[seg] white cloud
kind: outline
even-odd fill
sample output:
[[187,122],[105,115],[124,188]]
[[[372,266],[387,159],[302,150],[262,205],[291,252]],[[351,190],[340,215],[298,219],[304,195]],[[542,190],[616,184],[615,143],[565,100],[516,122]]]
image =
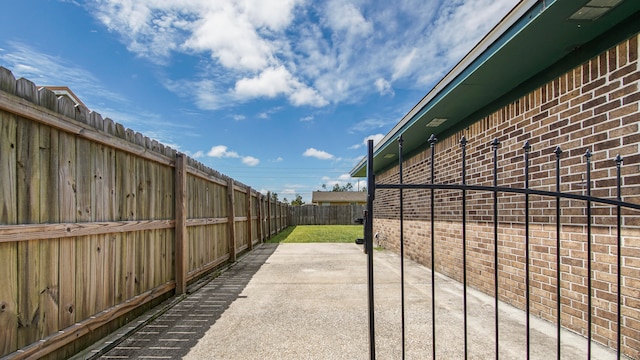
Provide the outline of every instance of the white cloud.
[[373,24],[365,19],[361,12],[354,4],[341,0],[333,0],[328,2],[326,7],[327,23],[334,31],[343,31],[352,36],[365,36],[370,34],[373,30]]
[[[203,151],[196,151],[195,153],[191,154],[190,155],[192,158],[196,159],[204,157],[204,155],[205,155]],[[189,154],[187,152],[188,156]]]
[[367,145],[368,141],[370,139],[374,141],[374,146],[384,138],[384,134],[374,134],[376,135],[372,135],[365,137],[362,143],[351,146],[350,149],[358,149],[362,147]]
[[240,97],[245,97],[249,98],[265,96],[266,97],[274,97],[281,94],[285,94],[291,92],[291,86],[292,78],[290,73],[283,66],[276,68],[269,68],[262,72],[259,76],[252,78],[244,78],[235,83],[235,93]]
[[[227,146],[223,145],[217,145],[212,147],[206,155],[210,157],[217,158],[224,158],[241,159],[241,162],[246,165],[252,167],[256,166],[260,163],[259,159],[252,156],[242,156],[238,154],[238,153],[234,151],[230,151]],[[202,152],[199,151],[195,154]]]
[[329,103],[319,95],[317,91],[308,87],[299,81],[293,78],[290,72],[282,66],[275,68],[270,68],[266,69],[256,77],[239,79],[236,83],[234,92],[239,98],[246,99],[261,97],[273,98],[280,95],[287,95],[291,104],[295,106],[302,106],[306,105],[315,106],[324,106]]
[[334,159],[334,155],[331,154],[321,150],[318,150],[314,148],[308,148],[303,154],[303,156],[308,157],[313,157],[321,160],[325,160]]
[[314,116],[307,116],[302,118],[299,120],[302,122],[309,122],[314,120]]
[[293,91],[289,96],[289,99],[292,105],[297,106],[302,106],[307,105],[317,107],[321,107],[325,106],[330,103],[325,99],[314,89],[305,86],[299,82],[295,87]]
[[400,54],[395,60],[393,66],[393,70],[392,79],[396,79],[400,78],[404,76],[411,70],[411,66],[416,56],[418,49],[414,47],[410,52],[406,54],[404,53]]
[[195,28],[191,36],[183,45],[186,49],[198,51],[210,52],[212,57],[221,63],[226,68],[242,70],[260,70],[272,63],[272,49],[269,43],[259,35],[248,17],[240,13],[239,9],[233,6],[224,6],[219,8],[206,9],[201,19],[195,23]]
[[355,178],[353,178],[348,174],[342,174],[337,177],[323,176],[321,180],[323,184],[327,185],[328,190],[332,188],[336,184],[341,187],[345,186],[349,183],[351,183],[353,187],[353,190],[357,190],[357,182]]
[[[295,189],[284,188],[280,193],[280,195],[287,196],[295,196],[297,193]],[[289,199],[292,200],[296,200],[294,199]]]
[[239,158],[239,157],[238,153],[233,151],[229,151],[227,146],[221,145],[216,145],[218,146],[213,146],[211,149],[207,154],[207,156],[211,157],[220,158]]
[[380,95],[385,95],[389,94],[390,95],[394,95],[394,92],[390,82],[386,80],[383,78],[380,78],[376,79],[374,84]]
[[[393,3],[333,0],[318,2],[302,0],[103,0],[85,6],[106,28],[118,35],[130,51],[161,65],[170,66],[172,54],[204,55],[192,79],[176,79],[172,81],[196,84],[189,95],[200,109],[217,109],[257,98],[286,98],[291,105],[322,107],[330,104],[358,102],[361,98],[375,92],[385,95],[394,93],[394,86],[423,90],[430,87],[460,60],[483,35],[488,32],[519,0],[480,0],[419,2],[415,0],[399,0]],[[177,93],[184,93],[188,87],[168,87]]]
[[246,156],[242,158],[242,163],[251,167],[256,166],[260,163],[260,160],[254,157],[250,156]]

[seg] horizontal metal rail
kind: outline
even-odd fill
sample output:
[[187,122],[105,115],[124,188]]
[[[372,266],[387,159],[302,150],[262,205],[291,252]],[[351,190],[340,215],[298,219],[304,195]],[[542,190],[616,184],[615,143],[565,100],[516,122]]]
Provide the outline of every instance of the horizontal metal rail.
[[[530,357],[530,196],[546,197],[555,200],[555,221],[553,221],[556,228],[557,359],[561,358],[561,261],[560,253],[562,221],[561,199],[585,201],[586,214],[584,215],[587,237],[586,283],[587,283],[587,358],[591,358],[592,323],[592,209],[596,203],[615,207],[610,216],[616,216],[615,233],[611,233],[617,238],[617,346],[616,347],[618,359],[622,357],[621,298],[622,277],[621,241],[622,210],[640,210],[640,204],[622,201],[620,167],[623,160],[619,155],[613,160],[617,169],[615,179],[617,192],[614,199],[591,196],[591,150],[585,151],[585,173],[586,173],[584,194],[561,191],[560,160],[563,151],[557,146],[553,152],[555,154],[555,191],[532,189],[529,187],[529,152],[531,147],[528,141],[524,145],[524,187],[498,186],[498,149],[500,142],[496,139],[490,144],[493,152],[493,186],[467,184],[466,138],[461,139],[461,184],[435,183],[435,145],[437,140],[433,134],[428,141],[430,143],[430,184],[403,183],[402,137],[399,137],[399,183],[376,183],[373,172],[373,142],[369,141],[369,154],[368,154],[368,209],[365,221],[369,233],[365,231],[365,242],[369,252],[372,250],[373,199],[377,190],[399,190],[401,275],[404,273],[404,190],[430,190],[430,212],[428,216],[431,229],[432,359],[436,358],[436,327],[435,327],[435,191],[460,191],[461,197],[453,200],[452,203],[459,203],[462,218],[462,279],[464,292],[464,356],[468,357],[467,341],[467,243],[466,227],[468,192],[483,192],[493,194],[493,209],[487,209],[493,215],[494,237],[495,340],[496,339],[496,359],[499,358],[499,322],[498,322],[498,229],[500,223],[499,194],[524,194],[525,273],[526,275],[525,308],[526,308],[527,330],[526,358]],[[370,311],[370,359],[375,359],[374,315],[373,315],[373,260],[369,253],[369,288],[370,288],[369,311]],[[404,278],[401,276],[402,286],[402,358],[405,357]]]

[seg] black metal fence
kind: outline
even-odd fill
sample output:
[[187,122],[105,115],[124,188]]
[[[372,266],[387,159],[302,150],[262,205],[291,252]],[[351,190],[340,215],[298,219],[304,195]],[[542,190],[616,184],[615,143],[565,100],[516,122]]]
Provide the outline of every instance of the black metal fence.
[[561,359],[562,293],[561,280],[562,276],[560,251],[561,247],[562,214],[561,199],[580,200],[585,203],[583,224],[586,228],[587,246],[586,274],[587,294],[586,318],[587,358],[591,359],[593,294],[592,281],[592,229],[593,217],[592,210],[596,204],[612,206],[615,210],[613,216],[615,220],[611,227],[617,242],[617,273],[616,296],[617,312],[615,322],[617,357],[621,357],[622,331],[621,327],[622,291],[623,287],[622,276],[621,249],[622,243],[621,239],[623,216],[639,216],[640,204],[624,202],[621,195],[621,167],[624,160],[618,155],[610,163],[617,169],[614,177],[616,193],[613,198],[592,197],[591,160],[592,154],[588,149],[584,155],[584,191],[577,193],[561,192],[561,170],[560,161],[564,152],[559,146],[555,148],[555,191],[531,189],[529,185],[530,169],[529,154],[531,147],[528,141],[523,145],[524,183],[522,188],[498,186],[498,154],[500,143],[497,138],[490,144],[493,152],[493,186],[467,185],[466,140],[463,136],[460,142],[462,157],[460,161],[461,183],[455,184],[435,183],[435,145],[437,140],[433,134],[428,140],[431,146],[430,157],[430,175],[430,184],[408,184],[403,182],[402,136],[398,138],[399,154],[398,168],[399,172],[399,182],[392,184],[376,183],[373,167],[373,140],[368,142],[367,184],[368,198],[367,209],[365,213],[365,251],[368,257],[368,271],[370,359],[376,358],[374,295],[373,244],[374,201],[377,189],[391,189],[398,190],[400,235],[399,242],[401,294],[402,357],[405,357],[405,330],[404,261],[405,255],[404,222],[404,191],[410,189],[428,189],[430,209],[432,316],[432,351],[431,358],[435,359],[437,354],[436,343],[436,324],[435,261],[436,257],[435,240],[436,236],[435,227],[435,195],[438,190],[459,191],[461,195],[460,200],[462,223],[462,270],[464,321],[464,339],[465,359],[469,356],[467,349],[467,271],[467,223],[467,191],[488,193],[493,195],[493,235],[494,247],[493,256],[495,324],[494,322],[496,357],[499,358],[499,338],[500,326],[498,314],[499,295],[499,260],[498,241],[500,224],[498,203],[500,195],[508,195],[519,194],[524,196],[525,288],[526,336],[526,359],[530,358],[530,322],[531,312],[530,287],[531,273],[529,267],[531,262],[530,253],[530,196],[547,198],[555,202],[556,264],[556,320],[557,358]]

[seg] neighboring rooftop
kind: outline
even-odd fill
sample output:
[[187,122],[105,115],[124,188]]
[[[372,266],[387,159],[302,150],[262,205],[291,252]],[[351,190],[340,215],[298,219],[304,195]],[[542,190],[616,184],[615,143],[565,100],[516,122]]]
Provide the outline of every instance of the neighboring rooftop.
[[67,97],[74,102],[75,105],[80,105],[86,108],[88,108],[87,107],[71,89],[65,86],[43,86],[40,88],[45,88],[52,91],[57,96],[65,96]]
[[334,204],[342,203],[346,204],[357,203],[366,203],[367,199],[367,193],[360,191],[314,191],[312,194],[312,202],[315,204],[329,203]]

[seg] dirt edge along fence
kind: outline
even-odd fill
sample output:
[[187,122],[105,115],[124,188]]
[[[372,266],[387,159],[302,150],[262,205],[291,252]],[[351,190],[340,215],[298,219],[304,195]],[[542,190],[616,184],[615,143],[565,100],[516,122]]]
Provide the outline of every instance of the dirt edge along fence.
[[235,261],[237,254],[247,250],[288,226],[287,206],[192,159],[83,107],[25,79],[16,80],[10,70],[0,67],[0,334],[0,355],[15,358],[68,357],[134,317],[137,312],[175,294],[183,294],[188,284],[223,264]]

